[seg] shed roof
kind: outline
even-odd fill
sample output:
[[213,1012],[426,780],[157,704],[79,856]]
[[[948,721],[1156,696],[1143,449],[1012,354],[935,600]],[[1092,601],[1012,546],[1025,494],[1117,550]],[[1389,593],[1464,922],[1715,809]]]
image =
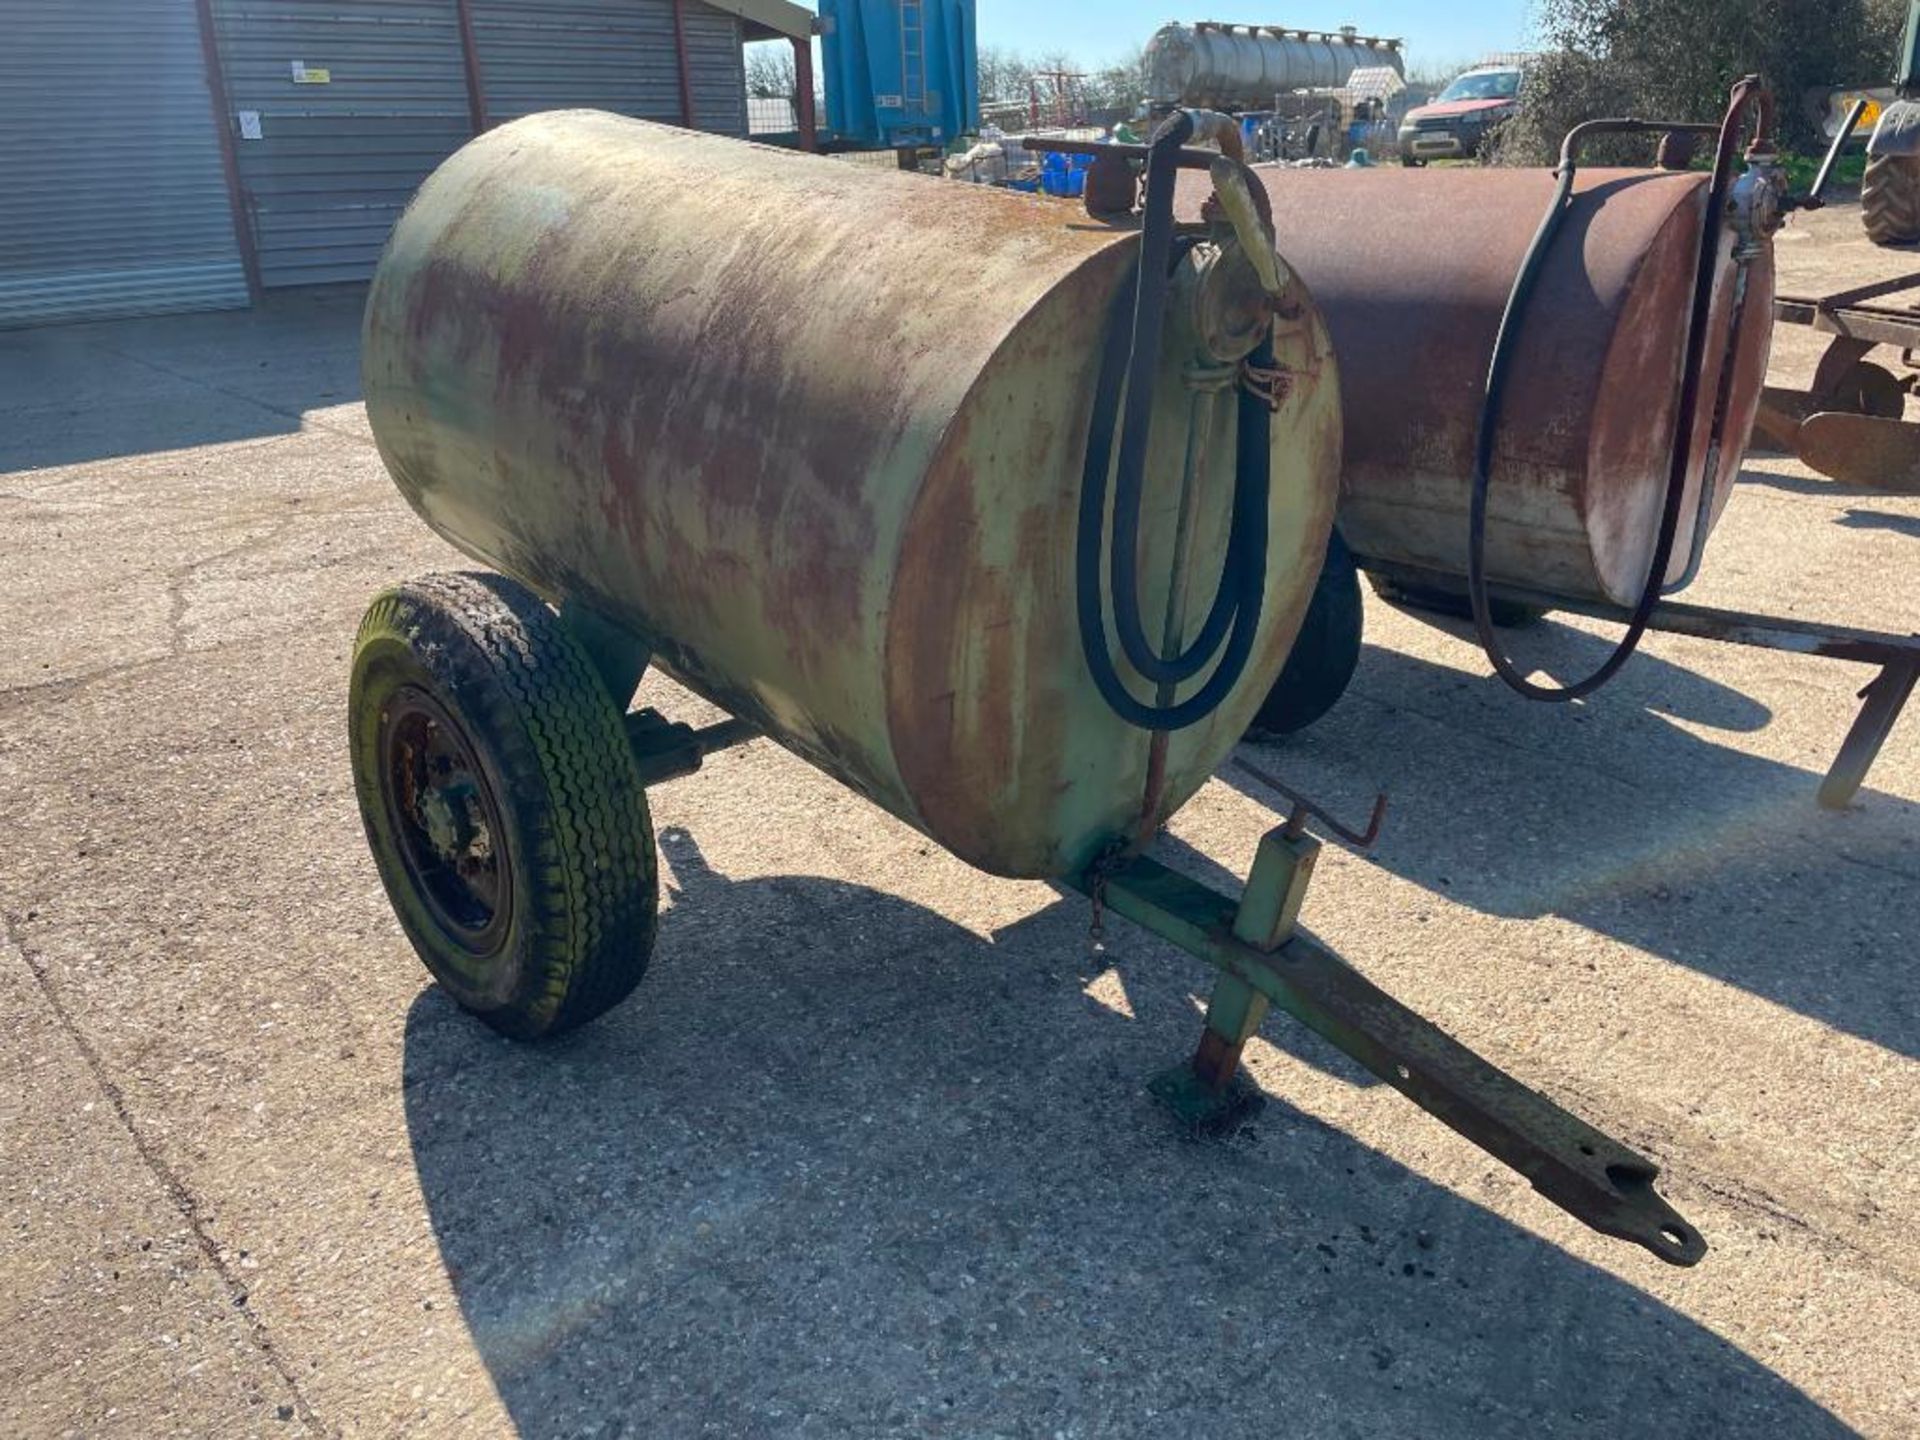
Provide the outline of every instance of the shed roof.
[[815,14],[790,0],[701,0],[713,8],[736,15],[744,22],[745,40],[754,41],[784,38],[808,40],[814,32]]

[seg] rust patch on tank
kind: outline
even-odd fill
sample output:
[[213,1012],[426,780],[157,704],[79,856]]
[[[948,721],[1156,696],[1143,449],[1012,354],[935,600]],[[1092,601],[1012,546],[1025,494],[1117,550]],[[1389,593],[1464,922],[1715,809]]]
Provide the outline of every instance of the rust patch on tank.
[[[1072,571],[1080,464],[1096,348],[1124,260],[1117,254],[1081,266],[1008,341],[950,425],[917,502],[895,575],[886,645],[888,724],[896,761],[930,832],[968,862],[1005,874],[1058,874],[1066,865],[1056,849],[1007,851],[1007,835],[1060,837],[1059,808],[1075,782],[1078,754],[1100,742],[1094,734],[1072,734],[1072,690],[1080,673]],[[1069,407],[1045,406],[1049,419],[1005,427],[989,424],[1006,400],[1038,410],[1026,389],[1044,384],[1049,395],[1073,397]],[[1141,747],[1124,733],[1113,747],[1122,754]]]

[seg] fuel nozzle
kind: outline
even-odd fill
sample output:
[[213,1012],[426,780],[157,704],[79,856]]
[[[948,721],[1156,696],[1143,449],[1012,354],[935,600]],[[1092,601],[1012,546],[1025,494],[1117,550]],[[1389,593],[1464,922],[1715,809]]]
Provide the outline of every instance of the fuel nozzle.
[[1209,172],[1220,208],[1265,293],[1276,301],[1283,296],[1292,278],[1276,253],[1269,223],[1262,215],[1253,194],[1253,186],[1244,163],[1223,155],[1210,162]]

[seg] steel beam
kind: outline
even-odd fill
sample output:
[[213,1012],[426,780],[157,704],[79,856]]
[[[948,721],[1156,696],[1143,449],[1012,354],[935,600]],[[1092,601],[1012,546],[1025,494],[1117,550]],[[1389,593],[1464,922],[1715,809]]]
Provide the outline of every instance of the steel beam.
[[205,79],[209,93],[234,231],[250,299],[257,303],[263,292],[260,264],[250,211],[239,174],[234,134],[236,122],[226,84],[210,0],[195,0]]
[[[1239,1051],[1265,1007],[1245,1003],[1253,996],[1294,1016],[1423,1109],[1522,1175],[1547,1199],[1595,1230],[1640,1245],[1665,1262],[1689,1267],[1706,1254],[1705,1239],[1654,1190],[1658,1166],[1508,1075],[1381,990],[1310,936],[1297,932],[1269,951],[1243,937],[1242,916],[1250,910],[1278,915],[1285,907],[1259,892],[1274,884],[1291,885],[1293,872],[1286,864],[1256,865],[1248,896],[1237,902],[1143,855],[1091,872],[1077,884],[1101,904],[1217,967],[1234,985],[1224,987],[1218,1020],[1212,1013],[1187,1089],[1222,1088],[1234,1078]],[[1165,1094],[1167,1077],[1158,1078],[1155,1092]]]

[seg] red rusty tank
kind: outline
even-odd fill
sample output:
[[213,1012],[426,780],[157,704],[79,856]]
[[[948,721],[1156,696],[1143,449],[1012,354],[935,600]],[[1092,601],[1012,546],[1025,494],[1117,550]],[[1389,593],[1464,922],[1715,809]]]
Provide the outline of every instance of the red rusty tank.
[[[1346,437],[1339,528],[1359,560],[1465,574],[1475,435],[1491,352],[1508,294],[1555,185],[1547,170],[1315,170],[1255,167],[1272,200],[1279,246],[1327,317],[1340,367]],[[1579,171],[1572,202],[1521,322],[1490,475],[1487,573],[1496,582],[1631,606],[1645,587],[1668,479],[1689,306],[1708,185],[1706,174],[1597,169]],[[1707,526],[1717,519],[1737,475],[1767,366],[1773,287],[1772,255],[1764,241],[1749,265],[1737,336],[1732,333],[1736,236],[1726,230],[1706,348],[1694,463],[1668,580],[1686,572],[1720,376],[1732,344],[1736,366]],[[1181,187],[1181,218],[1196,219],[1208,187],[1194,176]]]

